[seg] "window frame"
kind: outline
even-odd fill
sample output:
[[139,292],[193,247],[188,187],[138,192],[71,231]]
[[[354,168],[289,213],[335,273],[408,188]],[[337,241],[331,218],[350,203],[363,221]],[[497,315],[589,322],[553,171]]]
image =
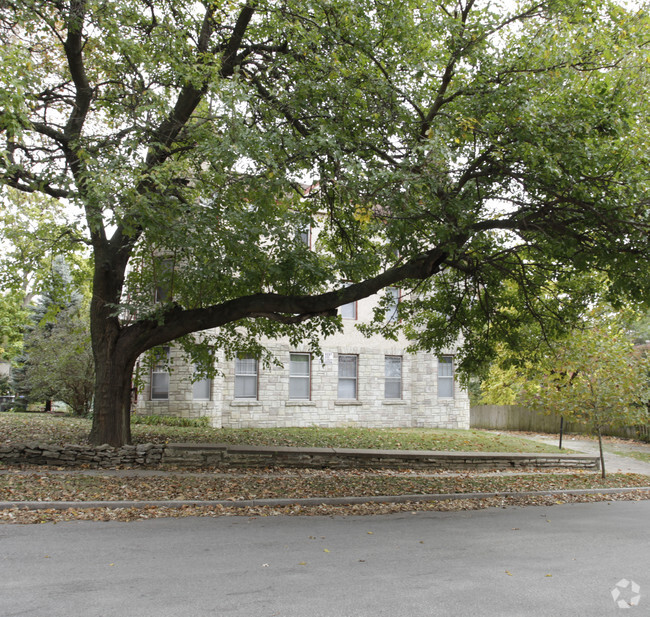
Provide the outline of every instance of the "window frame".
[[[192,382],[192,401],[212,401],[212,380],[208,377],[203,377],[200,379]],[[196,389],[199,384],[206,384],[208,393],[207,397],[196,397]],[[197,373],[196,366],[194,368],[194,373]]]
[[[156,353],[161,353],[161,357],[150,367],[150,384],[149,401],[165,401],[169,400],[170,388],[170,374],[168,368],[170,356],[170,346],[164,346],[159,348],[160,352],[156,349]],[[165,396],[160,396],[154,394],[160,389],[159,385],[154,386],[154,376],[161,376],[165,376],[164,380],[165,384]]]
[[[340,317],[345,320],[358,320],[357,300],[350,302],[338,307]],[[345,307],[349,307],[348,310],[351,308],[352,316],[344,315],[342,311]]]
[[401,301],[402,295],[402,291],[400,287],[386,287],[386,291],[393,299],[395,301],[390,303],[387,307],[386,317],[385,318],[387,323],[391,323],[395,321],[399,321],[399,317],[398,308]]
[[[350,401],[359,400],[359,354],[338,354],[338,370],[337,393],[337,400],[346,401]],[[341,360],[344,358],[354,358],[355,369],[355,373],[354,377],[346,376],[341,376]],[[354,397],[341,397],[341,386],[342,382],[352,382],[354,385]]]
[[[312,395],[312,362],[311,353],[305,352],[290,352],[289,357],[289,381],[288,400],[293,401],[311,401]],[[292,374],[292,367],[294,366],[293,359],[295,356],[307,357],[308,372],[306,375],[302,374]],[[307,397],[298,397],[292,396],[292,392],[291,383],[296,380],[302,382],[307,381]]]
[[[385,358],[384,385],[384,400],[403,400],[403,356],[397,355],[386,355]],[[388,368],[389,360],[399,360],[399,377],[388,377]],[[399,387],[399,396],[388,396],[388,385],[397,383]]]
[[[451,400],[455,398],[455,377],[454,356],[449,354],[448,354],[437,357],[437,397],[440,399],[444,399]],[[444,366],[451,366],[451,374],[449,375],[444,374],[440,369]],[[450,395],[441,394],[442,389],[441,384],[445,384],[445,389],[450,386]]]
[[[254,401],[259,400],[259,359],[250,354],[240,354],[235,358],[234,365],[234,371],[233,398],[239,401]],[[251,396],[238,396],[237,391],[237,386],[238,378],[249,378],[255,376],[255,393]],[[238,372],[238,368],[242,365],[238,364],[242,360],[255,360],[255,373],[248,373]]]

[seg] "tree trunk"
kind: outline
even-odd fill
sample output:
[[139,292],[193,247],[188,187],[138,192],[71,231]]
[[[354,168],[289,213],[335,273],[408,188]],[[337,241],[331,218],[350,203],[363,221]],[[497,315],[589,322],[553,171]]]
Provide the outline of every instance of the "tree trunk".
[[118,353],[111,353],[106,350],[100,350],[96,357],[96,374],[93,422],[90,437],[91,444],[107,444],[117,447],[131,443],[130,418],[132,375],[134,362]]
[[597,429],[599,448],[601,467],[601,477],[604,479],[606,476],[605,464],[603,450],[601,428],[598,424]]
[[131,443],[130,418],[130,395],[133,370],[138,354],[129,342],[115,312],[120,300],[126,262],[105,246],[96,247],[94,280],[93,284],[93,297],[91,301],[90,322],[92,347],[95,366],[95,385],[92,429],[89,438],[92,444],[107,444],[117,447]]

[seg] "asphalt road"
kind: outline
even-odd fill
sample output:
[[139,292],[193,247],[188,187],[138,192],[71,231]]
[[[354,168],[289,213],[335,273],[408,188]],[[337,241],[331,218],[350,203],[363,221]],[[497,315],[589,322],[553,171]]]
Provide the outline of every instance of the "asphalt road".
[[132,523],[83,522],[35,525],[0,525],[0,616],[60,617],[145,617],[190,616],[285,617],[538,616],[543,617],[621,615],[621,610],[611,594],[619,581],[633,581],[640,589],[632,593],[632,582],[619,587],[618,600],[632,605],[623,615],[650,615],[649,501],[579,504],[448,513],[438,512],[369,517],[243,517],[156,519]]

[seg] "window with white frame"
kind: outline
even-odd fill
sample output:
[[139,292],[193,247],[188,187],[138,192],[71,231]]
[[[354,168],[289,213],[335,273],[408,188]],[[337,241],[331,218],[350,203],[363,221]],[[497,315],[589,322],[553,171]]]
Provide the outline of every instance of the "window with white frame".
[[[194,381],[192,385],[193,393],[193,400],[210,400],[211,396],[211,379],[207,377],[202,377],[195,381]],[[195,373],[198,372],[197,368],[195,367]]]
[[151,387],[150,396],[151,400],[167,400],[169,397],[169,376],[168,366],[170,347],[163,347],[155,350],[155,358],[154,363],[151,369],[151,378],[150,383]]
[[250,355],[241,355],[235,359],[235,373],[234,396],[237,399],[257,399],[258,395],[258,360]]
[[358,355],[349,355],[339,354],[338,359],[338,399],[343,400],[352,400],[357,399],[358,393]]
[[438,398],[454,398],[454,377],[453,356],[442,356],[438,358]]
[[[354,301],[341,306],[338,309],[339,315],[344,319],[357,320],[357,303],[358,302]],[[344,286],[347,287],[352,283],[346,283]]]
[[311,358],[309,353],[290,353],[289,390],[289,400],[310,400],[311,396]]
[[357,303],[358,302],[354,301],[347,304],[340,306],[338,310],[341,317],[344,319],[357,320]]
[[402,398],[402,356],[385,356],[385,399],[389,399],[398,400]]
[[385,317],[387,322],[391,322],[398,319],[398,306],[400,301],[401,291],[399,288],[393,287],[386,288],[386,292],[389,298],[389,302],[386,310]]

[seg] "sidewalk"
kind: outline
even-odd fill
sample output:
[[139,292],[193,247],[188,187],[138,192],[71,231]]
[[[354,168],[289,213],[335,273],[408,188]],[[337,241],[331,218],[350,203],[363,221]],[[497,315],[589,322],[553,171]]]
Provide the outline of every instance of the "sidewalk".
[[[604,452],[606,473],[634,473],[650,476],[650,464],[633,458],[615,454],[607,451],[607,441],[604,441]],[[564,435],[562,443],[563,447],[580,453],[599,456],[599,449],[597,440],[584,439],[579,436]],[[537,434],[525,437],[534,441],[557,446],[559,442],[559,435]],[[619,449],[650,453],[650,444],[635,443],[637,444],[616,444]]]

